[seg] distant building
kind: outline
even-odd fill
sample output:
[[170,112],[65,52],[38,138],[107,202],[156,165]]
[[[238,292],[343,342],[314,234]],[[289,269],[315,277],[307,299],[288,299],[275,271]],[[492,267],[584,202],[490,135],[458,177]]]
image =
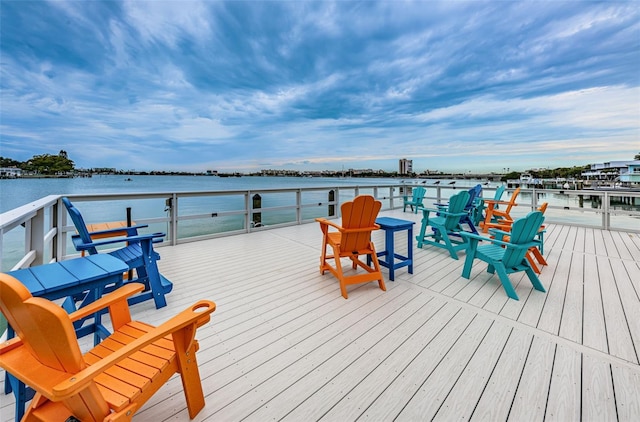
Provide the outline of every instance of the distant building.
[[0,178],[6,179],[13,178],[18,178],[22,176],[22,170],[18,168],[10,167],[12,168],[0,168]]
[[407,175],[413,173],[412,166],[412,160],[406,159],[404,158],[399,160],[399,174],[402,175]]
[[640,160],[636,160],[634,161],[614,161],[602,163],[591,164],[589,170],[582,173],[582,176],[588,179],[599,180],[617,180],[621,182],[640,183]]

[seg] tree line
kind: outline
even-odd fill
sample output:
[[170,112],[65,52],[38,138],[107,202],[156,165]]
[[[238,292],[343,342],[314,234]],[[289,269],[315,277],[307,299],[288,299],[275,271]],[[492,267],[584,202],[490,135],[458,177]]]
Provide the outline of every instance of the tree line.
[[[66,150],[62,150],[56,155],[48,154],[36,155],[24,162],[22,162],[0,156],[0,167],[7,168],[18,168],[25,172],[47,175],[66,174],[75,171],[75,164],[68,156]],[[565,167],[553,169],[548,169],[532,170],[528,172],[535,178],[545,179],[546,178],[579,178],[584,171],[588,170],[590,165],[583,166]],[[502,180],[508,180],[520,178],[521,172],[514,172],[504,175]],[[634,160],[640,160],[640,153],[635,155]],[[379,172],[374,175],[380,177]]]
[[48,175],[66,174],[75,171],[75,164],[68,156],[67,151],[61,150],[57,155],[49,154],[36,155],[27,161],[21,162],[10,158],[0,157],[0,167],[7,168],[18,168],[25,172]]

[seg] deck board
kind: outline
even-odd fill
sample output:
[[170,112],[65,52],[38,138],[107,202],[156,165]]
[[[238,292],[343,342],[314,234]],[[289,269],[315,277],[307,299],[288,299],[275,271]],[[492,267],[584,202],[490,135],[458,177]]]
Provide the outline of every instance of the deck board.
[[[459,252],[459,260],[452,259],[446,250],[427,245],[414,251],[414,274],[401,267],[385,293],[374,283],[348,287],[349,300],[343,299],[334,276],[319,273],[321,233],[316,222],[159,248],[161,272],[175,284],[166,307],[157,311],[151,302],[133,306],[134,317],[156,325],[203,297],[218,303],[210,323],[198,330],[200,349],[197,356],[207,405],[195,420],[204,421],[324,420],[329,421],[377,420],[580,420],[640,420],[640,367],[637,360],[640,347],[640,241],[638,234],[550,224],[545,234],[545,257],[549,263],[539,276],[548,293],[537,292],[524,274],[512,274],[511,279],[521,300],[510,300],[496,276],[486,272],[486,263],[475,261],[469,281],[460,277],[466,254]],[[141,410],[134,420],[189,420],[179,378],[174,376]],[[0,421],[13,422],[13,396],[1,396]],[[419,232],[421,215],[391,211],[384,215],[416,221],[414,233]],[[406,235],[400,232],[395,239],[397,252],[406,253]],[[380,230],[372,236],[379,251],[383,248],[384,236]]]

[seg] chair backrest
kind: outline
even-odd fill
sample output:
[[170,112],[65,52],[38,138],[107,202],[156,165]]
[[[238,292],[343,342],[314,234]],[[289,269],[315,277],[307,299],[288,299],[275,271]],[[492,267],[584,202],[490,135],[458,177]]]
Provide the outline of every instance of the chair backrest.
[[521,188],[519,186],[513,193],[508,203],[504,212],[508,215],[511,209],[515,204],[515,202],[520,192]]
[[412,199],[414,203],[418,203],[422,202],[425,196],[426,192],[426,188],[420,186],[418,187],[413,188],[412,197],[414,199]]
[[[514,221],[511,230],[509,243],[517,245],[524,244],[532,242],[537,235],[540,228],[544,220],[543,212],[537,211],[532,211],[524,217]],[[508,268],[516,266],[522,263],[527,252],[527,248],[516,249],[507,247],[503,259],[503,263],[507,269]]]
[[[449,200],[447,212],[453,214],[463,213],[468,202],[469,198],[469,192],[465,191],[462,191],[457,194],[452,196]],[[453,230],[457,228],[463,215],[454,216],[445,214],[445,228],[448,230]]]
[[468,190],[469,196],[469,198],[465,207],[465,210],[469,210],[472,209],[477,198],[481,195],[482,191],[482,187],[479,183],[477,185]]
[[342,232],[340,245],[341,251],[356,251],[368,248],[371,240],[371,231],[376,228],[375,221],[381,208],[381,202],[376,200],[373,196],[367,195],[358,195],[353,201],[343,203],[341,207],[342,225],[342,229],[358,229],[369,228],[369,230],[353,232]]
[[506,189],[506,186],[502,185],[496,189],[493,200],[500,201]]
[[[5,273],[0,273],[0,310],[23,343],[24,363],[36,378],[39,372],[46,374],[48,368],[69,373],[77,373],[87,366],[82,357],[81,351],[77,341],[73,325],[68,315],[63,308],[48,300],[37,297],[33,297],[26,287],[15,278]],[[109,410],[107,403],[99,392],[96,385],[91,383],[87,389],[80,393],[82,397],[74,404],[70,404],[78,415],[90,413],[95,415],[96,411],[104,417],[108,414]],[[86,405],[87,399],[98,407]]]
[[[82,216],[80,212],[70,201],[66,196],[61,199],[65,206],[73,222],[77,232],[84,244],[85,243],[92,243],[92,240],[90,236],[86,225]],[[93,255],[98,253],[95,248],[88,249],[89,254]]]

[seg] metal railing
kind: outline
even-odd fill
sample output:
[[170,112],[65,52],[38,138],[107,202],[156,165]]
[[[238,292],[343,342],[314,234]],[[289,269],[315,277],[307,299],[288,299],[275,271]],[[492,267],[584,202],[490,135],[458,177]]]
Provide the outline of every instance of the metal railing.
[[[360,194],[371,194],[383,203],[382,211],[403,207],[403,193],[409,194],[414,185],[394,184],[374,186],[352,186],[222,191],[165,192],[88,195],[67,195],[81,211],[87,222],[99,222],[124,220],[125,208],[132,208],[135,225],[149,225],[144,231],[166,233],[165,241],[159,246],[168,246],[211,238],[311,222],[318,217],[338,217],[340,205]],[[0,215],[0,265],[3,272],[66,259],[79,254],[71,246],[70,237],[76,230],[69,222],[67,213],[61,201],[62,195],[50,195]],[[600,229],[640,232],[640,191],[607,191],[522,189],[513,213],[515,218],[535,209],[543,202],[550,202],[546,212],[546,222],[591,227]],[[426,185],[427,193],[424,203],[445,201],[453,194],[466,188],[451,186]],[[495,188],[486,187],[482,197],[491,198]]]

